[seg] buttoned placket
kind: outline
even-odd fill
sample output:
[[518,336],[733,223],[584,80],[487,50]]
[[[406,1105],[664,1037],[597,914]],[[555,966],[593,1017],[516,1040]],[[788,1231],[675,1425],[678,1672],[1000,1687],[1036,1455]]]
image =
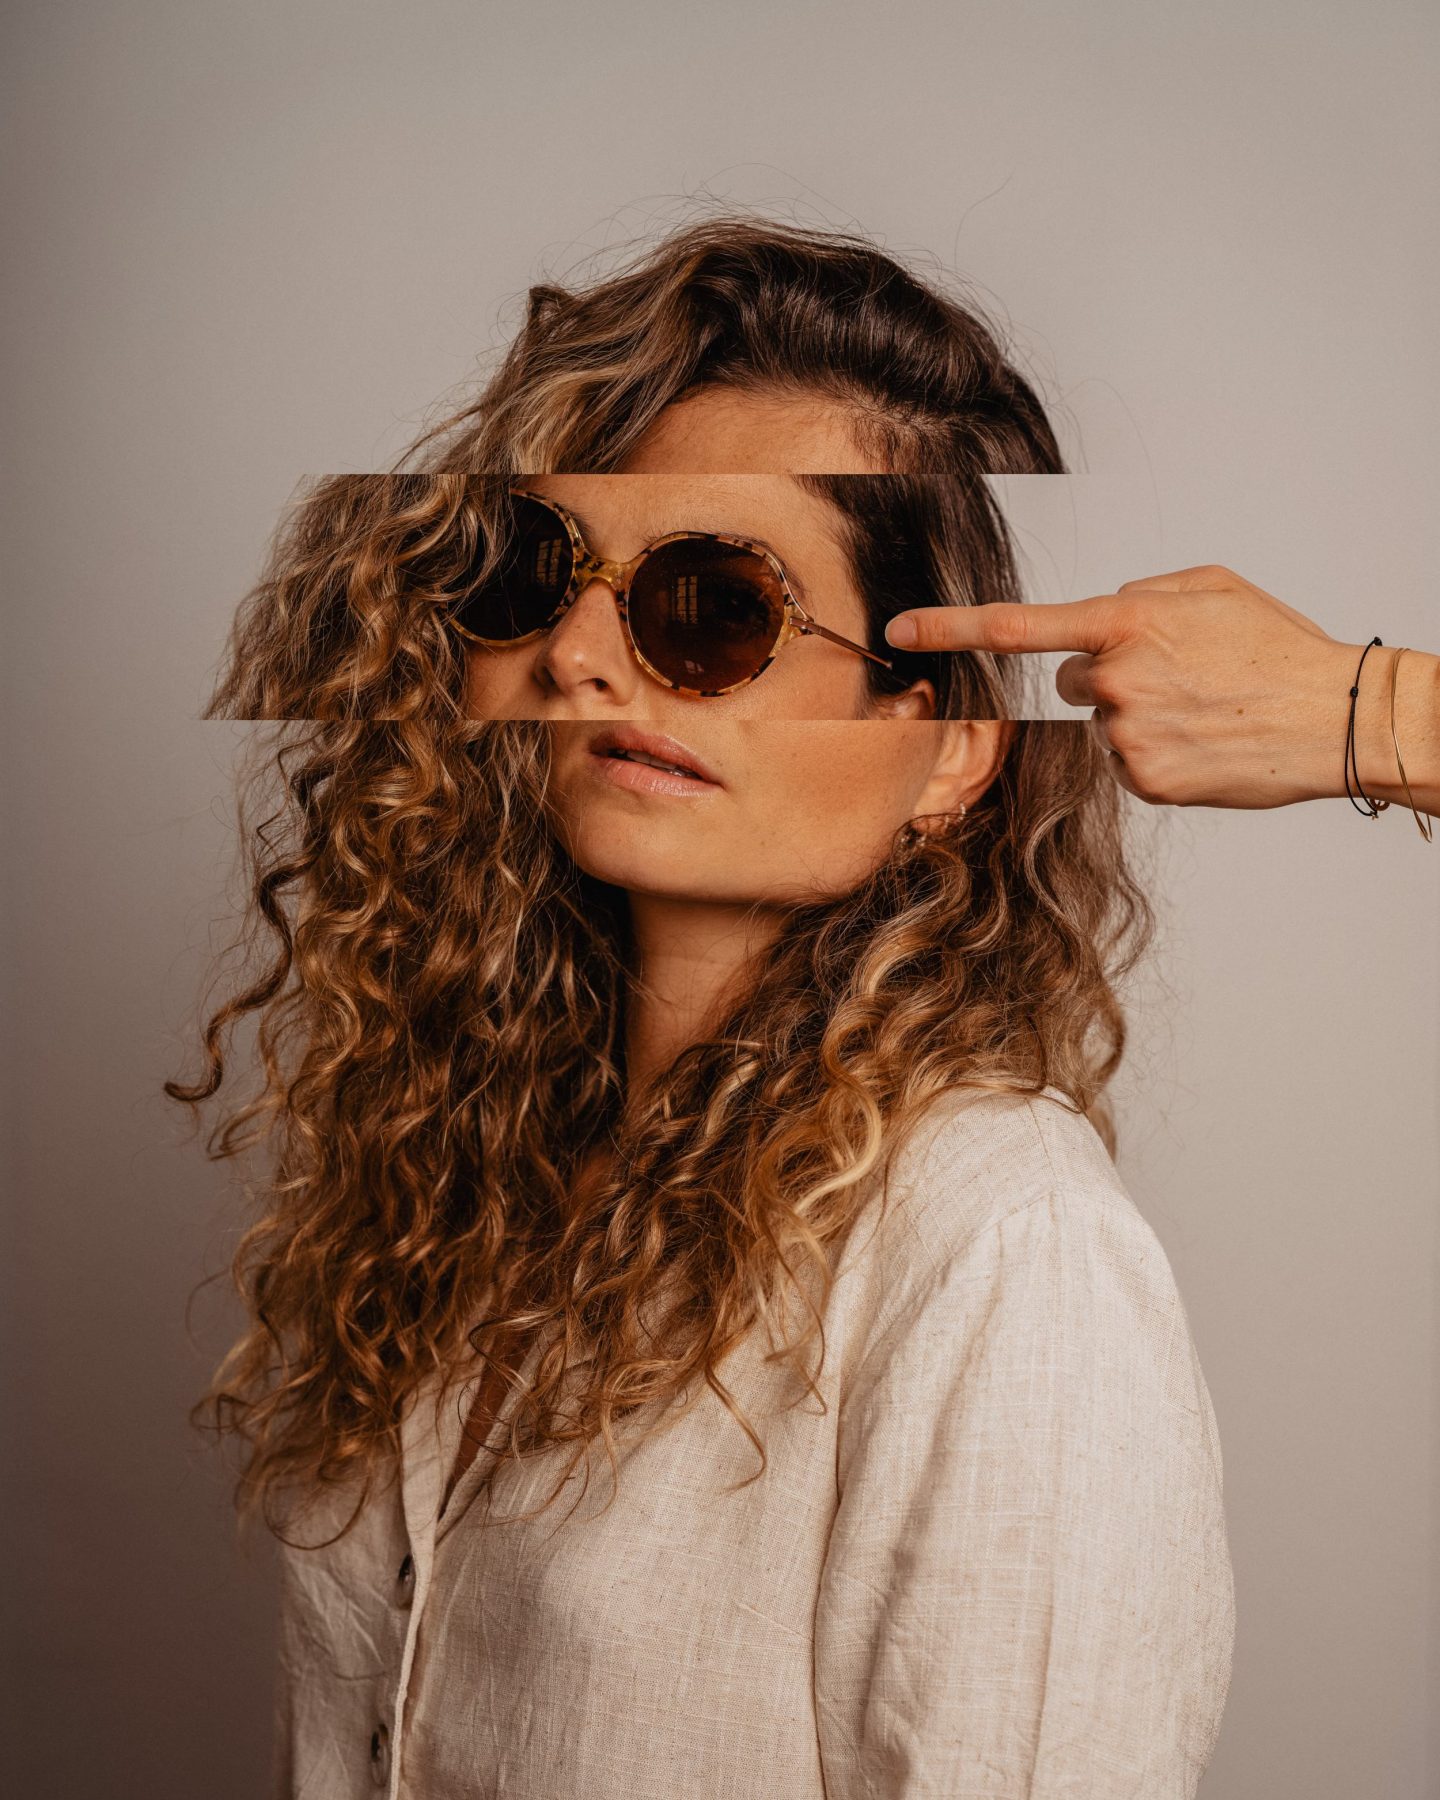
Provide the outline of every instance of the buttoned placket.
[[405,1635],[391,1696],[381,1696],[365,1751],[372,1785],[389,1800],[399,1800],[405,1708],[417,1639],[429,1586],[447,1434],[450,1402],[442,1412],[439,1436],[434,1429],[435,1376],[420,1386],[403,1415],[401,1425],[401,1509],[408,1541],[393,1572],[392,1604],[407,1615]]
[[[404,1718],[417,1642],[439,1542],[462,1515],[496,1459],[494,1441],[518,1400],[512,1388],[499,1408],[490,1444],[478,1451],[457,1482],[441,1517],[440,1506],[445,1478],[454,1465],[466,1420],[485,1367],[479,1360],[454,1388],[441,1408],[437,1431],[435,1413],[436,1374],[422,1383],[401,1418],[401,1503],[408,1543],[395,1570],[393,1603],[409,1613],[401,1658],[389,1707],[379,1705],[366,1749],[373,1785],[390,1800],[399,1800],[402,1792]],[[522,1363],[522,1385],[533,1373],[542,1347],[536,1342]]]

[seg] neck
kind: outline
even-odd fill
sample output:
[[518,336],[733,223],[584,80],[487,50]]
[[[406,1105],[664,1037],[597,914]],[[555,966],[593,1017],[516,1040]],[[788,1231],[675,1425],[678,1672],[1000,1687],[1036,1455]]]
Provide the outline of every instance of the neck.
[[717,1023],[723,1006],[740,996],[744,971],[779,931],[779,913],[760,904],[729,905],[681,900],[634,893],[630,895],[630,980],[625,1019],[627,1110],[633,1108],[653,1082],[664,1075],[683,1051]]

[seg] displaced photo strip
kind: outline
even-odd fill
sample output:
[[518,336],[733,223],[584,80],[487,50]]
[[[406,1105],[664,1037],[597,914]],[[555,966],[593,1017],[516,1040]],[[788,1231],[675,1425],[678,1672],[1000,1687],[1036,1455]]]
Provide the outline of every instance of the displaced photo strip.
[[1057,693],[1052,673],[1063,652],[907,651],[886,640],[887,623],[910,608],[1004,606],[1067,599],[1133,565],[1135,484],[1106,477],[903,474],[558,474],[518,477],[445,472],[329,474],[302,482],[275,532],[261,576],[236,609],[227,662],[204,716],[239,718],[360,717],[579,718],[640,703],[671,717],[699,712],[734,718],[1081,718]]

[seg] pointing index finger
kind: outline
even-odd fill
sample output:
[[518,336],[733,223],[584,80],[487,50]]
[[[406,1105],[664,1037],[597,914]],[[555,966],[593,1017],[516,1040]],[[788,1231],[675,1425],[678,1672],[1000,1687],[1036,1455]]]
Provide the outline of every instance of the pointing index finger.
[[[997,653],[1075,651],[1097,654],[1117,641],[1116,595],[1106,594],[1063,603],[1020,603],[1002,602],[917,608],[895,615],[886,626],[886,640],[896,647],[921,651],[985,650]],[[914,637],[904,636],[906,624],[914,624]]]

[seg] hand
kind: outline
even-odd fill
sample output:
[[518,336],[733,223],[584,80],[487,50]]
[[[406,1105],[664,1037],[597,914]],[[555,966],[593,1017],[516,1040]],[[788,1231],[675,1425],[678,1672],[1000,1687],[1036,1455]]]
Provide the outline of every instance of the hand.
[[[1114,593],[1061,604],[997,603],[915,609],[890,621],[888,639],[900,618],[916,622],[916,650],[1019,652],[1074,650],[1055,670],[1057,692],[1066,702],[1095,708],[1088,725],[1108,753],[1108,765],[1121,785],[1141,800],[1159,804],[1262,808],[1344,793],[1344,755],[1350,691],[1362,646],[1340,643],[1299,612],[1225,568],[1208,565],[1126,582]],[[1388,672],[1388,650],[1375,649],[1367,660],[1363,679],[1367,690]]]

